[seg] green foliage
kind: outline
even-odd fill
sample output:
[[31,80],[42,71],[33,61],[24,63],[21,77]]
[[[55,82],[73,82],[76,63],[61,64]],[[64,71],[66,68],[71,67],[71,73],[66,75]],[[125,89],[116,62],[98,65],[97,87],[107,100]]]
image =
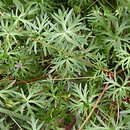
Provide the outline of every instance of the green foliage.
[[102,0],[37,0],[1,0],[0,3],[0,130],[10,130],[14,129],[23,130],[62,130],[72,126],[74,130],[78,130],[93,108],[105,85],[104,84],[108,83],[107,89],[93,113],[83,129],[86,130],[129,130],[130,126],[130,104],[130,52],[130,2],[127,0],[116,0],[114,1]]

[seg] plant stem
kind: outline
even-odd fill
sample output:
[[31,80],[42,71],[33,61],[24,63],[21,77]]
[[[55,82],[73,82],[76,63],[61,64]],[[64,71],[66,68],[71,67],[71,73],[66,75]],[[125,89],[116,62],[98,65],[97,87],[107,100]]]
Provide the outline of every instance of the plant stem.
[[96,108],[98,104],[100,101],[100,100],[107,89],[107,88],[109,84],[110,83],[107,83],[104,88],[102,92],[98,98],[95,104],[94,104],[93,108],[89,114],[84,121],[81,126],[78,130],[82,130],[82,129],[89,119]]

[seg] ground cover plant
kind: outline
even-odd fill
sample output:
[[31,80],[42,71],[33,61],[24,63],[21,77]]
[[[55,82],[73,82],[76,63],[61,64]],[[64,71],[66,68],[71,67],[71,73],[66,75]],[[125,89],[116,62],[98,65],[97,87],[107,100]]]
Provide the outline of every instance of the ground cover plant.
[[130,18],[130,0],[70,0],[0,0],[0,129],[3,130],[130,130]]

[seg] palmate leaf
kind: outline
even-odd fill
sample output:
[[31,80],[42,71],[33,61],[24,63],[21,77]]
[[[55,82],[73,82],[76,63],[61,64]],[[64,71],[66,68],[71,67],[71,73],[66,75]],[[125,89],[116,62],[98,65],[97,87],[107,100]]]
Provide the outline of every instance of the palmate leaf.
[[[5,102],[8,96],[13,96],[13,90],[11,90],[11,88],[15,82],[15,79],[14,81],[10,83],[7,87],[1,90],[0,91],[0,99],[3,99]],[[3,101],[3,103],[4,103],[4,102]]]
[[[120,119],[118,123],[116,122],[115,121],[113,116],[111,117],[110,117],[109,121],[110,121],[108,126],[108,123],[107,125],[108,122],[105,122],[100,118],[101,117],[97,115],[96,117],[100,124],[101,125],[103,126],[95,125],[94,122],[91,121],[91,122],[93,126],[93,127],[90,128],[90,130],[125,130],[126,128],[126,126],[124,126],[124,121],[121,116]],[[86,124],[86,128],[87,130],[87,126]]]
[[[10,116],[26,121],[24,120],[29,120],[29,118],[25,115],[20,114],[14,111],[6,109],[6,108],[1,107],[0,109],[0,113],[2,113],[8,116]],[[6,103],[6,100],[9,100],[7,98],[8,96],[13,97],[14,96],[13,91],[14,90],[10,90],[13,85],[15,82],[15,80],[7,86],[7,88],[0,91],[0,98],[4,99]]]
[[55,5],[54,1],[52,0],[53,1],[47,0],[39,0],[35,1],[32,0],[28,1],[24,1],[27,3],[25,5],[30,8],[30,11],[35,9],[36,12],[33,14],[39,16],[40,15],[44,15],[46,12],[49,16],[51,14],[49,13],[53,10],[53,6],[51,5]]
[[[34,117],[36,116],[31,116],[31,120],[27,122],[29,123],[28,124],[31,126],[27,128],[29,129],[27,130],[42,130],[44,123],[43,122],[39,122],[39,120]],[[30,127],[31,127],[31,128],[30,129]]]
[[0,21],[0,26],[1,24],[0,29],[0,36],[4,39],[3,42],[5,49],[6,50],[12,49],[12,46],[18,42],[17,38],[23,35],[19,32],[18,31],[14,25],[13,21],[11,20],[7,20],[6,18],[6,20],[1,18]]
[[[33,37],[37,37],[37,39],[35,40],[45,41],[46,39],[44,37],[44,32],[45,34],[48,29],[49,20],[46,14],[44,16],[36,17],[36,18],[33,23],[35,26],[31,27],[27,27],[27,31],[26,32],[28,36]],[[40,45],[37,41],[32,41],[31,37],[30,39],[29,37],[26,42],[26,45],[30,46],[28,48],[28,49],[30,53],[30,54],[34,51],[35,54],[37,54],[40,49],[41,51],[41,47],[42,48],[45,55],[47,55],[47,50],[45,46],[41,44]]]
[[[31,27],[35,27],[36,26],[32,23],[32,19],[28,17],[30,16],[30,14],[31,16],[33,11],[29,9],[30,7],[26,8],[22,8],[22,10],[20,13],[18,8],[15,9],[17,10],[12,10],[4,15],[3,18],[10,20],[14,23],[12,24],[19,29],[20,29],[20,25],[24,26],[25,27],[29,27],[27,26]],[[35,8],[34,11],[35,13]]]
[[[73,90],[72,95],[73,95],[71,99],[70,100],[70,105],[68,106],[71,111],[74,111],[78,113],[77,115],[81,115],[85,116],[86,112],[88,112],[93,106],[93,101],[96,96],[97,96],[96,92],[97,91],[93,89],[93,86],[88,86],[87,83],[83,86],[82,84],[76,85],[76,83],[73,87]],[[89,88],[90,87],[92,88]]]
[[[129,25],[127,20],[123,20],[121,24],[120,25],[115,17],[115,20],[109,22],[113,22],[111,23],[114,25],[109,24],[107,30],[103,31],[102,29],[101,34],[107,37],[105,40],[105,44],[107,44],[109,46],[114,47],[114,49],[118,49],[119,47],[121,50],[121,45],[122,43],[126,44],[129,43],[130,39],[130,34],[123,35],[123,32],[130,28],[130,25]],[[115,26],[113,27],[111,26]],[[111,29],[113,28],[113,30]],[[114,32],[112,31],[114,30]]]
[[50,22],[51,29],[48,35],[47,33],[46,35],[49,39],[48,42],[57,44],[58,46],[63,48],[64,44],[68,44],[66,45],[72,44],[72,48],[73,46],[75,47],[80,46],[82,44],[86,44],[86,39],[85,41],[84,35],[80,34],[80,31],[85,30],[89,30],[84,24],[83,26],[82,20],[85,18],[80,18],[80,16],[74,16],[73,11],[74,10],[67,11],[69,10],[62,12],[64,11],[58,10],[58,14],[54,13],[54,15],[52,15],[52,16],[56,22],[55,24],[51,23]]
[[101,43],[102,47],[104,44],[104,49],[105,51],[108,56],[112,48],[113,49],[115,53],[116,49],[121,49],[122,45],[126,45],[129,44],[130,38],[130,34],[127,32],[130,28],[129,20],[126,18],[125,17],[122,19],[116,16],[114,15],[116,14],[111,13],[110,10],[106,9],[102,13],[101,9],[98,8],[92,12],[93,13],[88,16],[88,20],[90,21],[90,25],[94,26],[93,27],[93,30],[95,33],[99,46]]
[[17,99],[15,99],[16,104],[18,105],[16,110],[17,112],[21,112],[21,114],[26,113],[27,115],[34,114],[34,111],[37,111],[39,107],[40,108],[44,108],[44,107],[46,103],[46,97],[42,94],[38,94],[38,93],[40,90],[41,89],[39,85],[39,90],[38,87],[35,89],[30,87],[30,89],[28,86],[28,93],[26,94],[22,88],[21,91],[22,92],[12,92],[16,95],[14,96],[17,96]]
[[108,87],[107,97],[112,97],[112,99],[114,102],[117,98],[118,99],[119,104],[123,104],[122,103],[123,98],[126,98],[127,97],[127,93],[129,93],[130,91],[130,87],[129,89],[128,85],[130,81],[129,80],[130,74],[128,73],[129,74],[124,74],[125,78],[126,79],[124,79],[120,77],[115,75],[114,77],[114,81],[113,79],[106,78],[106,80],[110,83]]
[[84,64],[82,64],[82,62],[77,59],[70,56],[71,57],[67,56],[63,55],[65,54],[59,53],[59,57],[54,58],[51,63],[52,63],[53,66],[52,66],[50,71],[48,72],[51,73],[55,71],[57,71],[57,73],[61,74],[63,77],[68,76],[74,75],[75,77],[78,73],[80,75],[82,69],[84,69],[86,71],[88,70],[84,68],[86,68]]
[[117,50],[117,57],[119,58],[119,62],[118,60],[116,67],[117,68],[121,65],[123,70],[126,69],[129,71],[130,67],[130,53],[126,50],[130,50],[130,46],[128,45],[123,49]]

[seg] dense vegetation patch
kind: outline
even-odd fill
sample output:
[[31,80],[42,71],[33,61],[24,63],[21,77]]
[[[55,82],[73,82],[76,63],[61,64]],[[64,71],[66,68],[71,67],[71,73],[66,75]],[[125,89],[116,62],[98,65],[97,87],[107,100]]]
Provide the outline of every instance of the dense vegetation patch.
[[65,130],[130,130],[130,18],[130,4],[129,0],[78,0],[1,0],[0,3],[0,129],[5,130]]

